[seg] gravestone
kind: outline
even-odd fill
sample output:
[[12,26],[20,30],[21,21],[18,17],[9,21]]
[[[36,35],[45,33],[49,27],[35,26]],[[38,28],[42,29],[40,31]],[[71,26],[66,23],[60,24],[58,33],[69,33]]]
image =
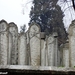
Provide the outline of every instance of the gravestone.
[[59,53],[60,53],[58,49],[58,36],[57,32],[53,32],[54,40],[55,38],[54,45],[54,66],[59,66],[60,65],[59,62],[60,58],[59,57]]
[[41,33],[40,37],[41,35],[41,66],[46,66],[46,43],[45,36],[45,32],[41,32],[40,35]]
[[7,57],[8,53],[7,54],[8,51],[8,29],[7,31],[8,26],[7,22],[3,20],[1,20],[0,23],[0,65],[7,65],[8,59],[8,55]]
[[48,66],[57,66],[58,65],[57,61],[58,63],[58,49],[57,44],[58,46],[57,41],[57,35],[53,34],[54,35],[49,35],[48,39],[47,40],[47,49],[48,61]]
[[48,55],[48,66],[54,66],[54,38],[51,34],[48,38],[47,42],[48,52],[47,51]]
[[63,53],[63,66],[65,67],[69,67],[69,43],[67,41],[65,45],[64,44]]
[[18,41],[18,59],[19,57],[18,61],[19,65],[27,65],[27,59],[28,61],[27,56],[27,43],[26,34],[24,33],[20,33]]
[[11,33],[12,39],[12,49],[10,53],[11,55],[11,60],[10,64],[13,65],[19,64],[18,63],[18,30],[17,25],[16,25],[12,22],[10,23],[9,24],[9,32]]
[[72,23],[69,27],[69,57],[70,55],[69,59],[70,61],[69,62],[71,67],[74,67],[75,65],[75,20],[73,21],[72,22]]
[[40,28],[37,24],[33,23],[30,27],[29,29],[29,33],[30,43],[30,62],[32,63],[29,63],[33,66],[40,66],[41,62],[40,64],[41,60],[40,49],[41,49],[40,44],[41,44],[40,41]]

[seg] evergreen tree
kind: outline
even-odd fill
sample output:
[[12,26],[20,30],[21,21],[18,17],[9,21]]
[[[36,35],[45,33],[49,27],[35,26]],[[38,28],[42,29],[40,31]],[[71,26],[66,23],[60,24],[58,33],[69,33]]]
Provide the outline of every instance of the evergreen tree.
[[62,41],[66,39],[66,31],[64,27],[63,20],[64,15],[62,11],[60,6],[57,4],[58,0],[33,0],[33,5],[30,12],[30,19],[31,17],[29,24],[29,25],[33,22],[35,22],[40,25],[41,29],[42,32],[46,32],[47,35],[53,33],[53,32],[57,32],[59,37],[59,41],[61,38],[61,42]]
[[20,26],[20,33],[24,33],[26,30],[26,25],[25,24],[22,26]]

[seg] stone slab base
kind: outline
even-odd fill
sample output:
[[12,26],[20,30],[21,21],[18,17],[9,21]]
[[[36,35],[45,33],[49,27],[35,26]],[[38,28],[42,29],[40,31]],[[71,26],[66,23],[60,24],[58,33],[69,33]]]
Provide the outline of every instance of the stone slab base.
[[42,66],[27,66],[13,65],[9,65],[5,66],[1,65],[0,68],[0,75],[12,75],[17,74],[15,75],[20,74],[20,75],[25,74],[39,74],[37,73],[42,74],[50,74],[48,75],[59,74],[57,75],[62,74],[63,74],[67,75],[72,74],[74,75],[75,73],[75,68],[65,67],[54,67],[48,66],[50,67],[45,66],[41,67]]

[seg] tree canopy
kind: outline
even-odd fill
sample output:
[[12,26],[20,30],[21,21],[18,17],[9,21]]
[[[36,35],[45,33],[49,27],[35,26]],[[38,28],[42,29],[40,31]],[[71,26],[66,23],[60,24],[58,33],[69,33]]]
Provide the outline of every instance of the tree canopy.
[[33,5],[30,12],[30,20],[29,24],[33,23],[34,22],[35,22],[40,25],[41,29],[41,31],[46,33],[46,35],[52,34],[53,32],[57,32],[58,33],[58,37],[60,41],[61,41],[65,40],[67,35],[66,32],[65,27],[64,29],[63,19],[64,15],[62,11],[60,6],[57,4],[58,0],[33,0]]

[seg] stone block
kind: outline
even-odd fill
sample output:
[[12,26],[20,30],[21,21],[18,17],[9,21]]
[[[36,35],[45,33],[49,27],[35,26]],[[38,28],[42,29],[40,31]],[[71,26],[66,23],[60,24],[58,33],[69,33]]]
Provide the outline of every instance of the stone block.
[[41,39],[45,39],[46,35],[45,36],[45,32],[41,32],[40,35]]

